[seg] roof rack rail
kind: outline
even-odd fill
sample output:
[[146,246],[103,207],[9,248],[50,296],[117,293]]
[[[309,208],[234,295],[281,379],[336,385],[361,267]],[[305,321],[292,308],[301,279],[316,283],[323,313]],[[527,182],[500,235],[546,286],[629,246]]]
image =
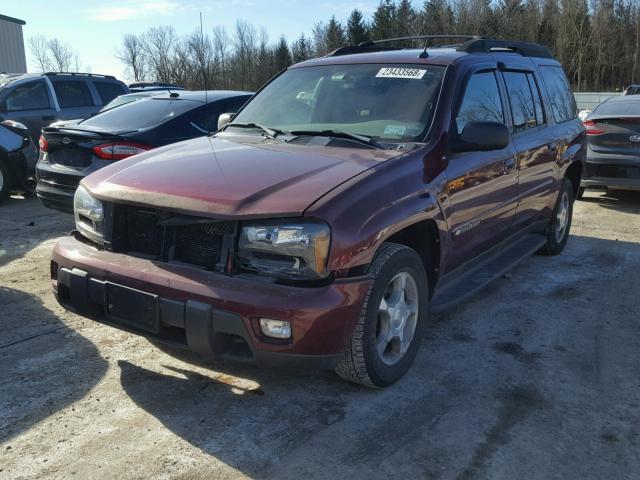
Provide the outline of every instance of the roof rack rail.
[[177,89],[184,89],[178,85],[174,84],[155,81],[151,82],[145,81],[138,81],[140,82],[135,82],[128,85],[130,89],[131,88],[149,87],[153,86],[154,87],[171,87]]
[[425,35],[409,36],[386,39],[364,42],[358,45],[362,46],[373,45],[383,43],[388,43],[397,41],[416,40],[422,40],[445,39],[449,38],[472,39],[481,39],[487,37],[483,37],[474,35],[463,35],[453,34],[449,35],[445,34],[440,34],[436,35]]
[[[423,51],[419,56],[424,57],[428,56],[427,51],[430,40],[449,39],[476,40],[486,38],[481,36],[471,35],[463,35],[453,34],[449,35],[439,34],[437,35],[422,35],[398,37],[393,38],[370,41],[363,42],[357,45],[348,45],[337,49],[327,54],[327,56],[338,56],[350,54],[375,52],[380,51],[399,50],[408,47],[383,46],[380,44],[407,41],[425,40]],[[461,43],[447,46],[451,47],[461,45]]]
[[338,56],[351,54],[398,50],[408,47],[386,46],[382,44],[397,42],[421,40],[425,40],[424,49],[418,58],[424,58],[428,56],[428,49],[430,40],[449,39],[462,39],[467,41],[462,43],[446,46],[454,48],[458,51],[470,53],[487,53],[503,51],[518,53],[523,56],[531,57],[554,58],[550,50],[542,45],[529,42],[510,40],[501,40],[475,35],[424,35],[400,37],[363,42],[357,45],[348,45],[337,49],[327,54],[327,56]]
[[115,81],[115,77],[111,75],[95,74],[91,73],[75,72],[46,72],[42,75],[48,76],[67,75],[79,75],[93,77],[98,77],[110,79],[114,79]]
[[542,45],[534,43],[521,41],[500,40],[487,38],[476,38],[468,41],[457,47],[455,50],[470,53],[488,53],[500,51],[510,51],[528,57],[555,58],[548,48]]

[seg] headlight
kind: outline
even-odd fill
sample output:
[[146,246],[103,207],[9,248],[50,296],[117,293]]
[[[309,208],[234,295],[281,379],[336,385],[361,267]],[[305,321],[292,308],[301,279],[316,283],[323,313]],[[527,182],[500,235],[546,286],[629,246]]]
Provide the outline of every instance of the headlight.
[[328,276],[327,263],[331,236],[329,226],[325,223],[301,221],[283,221],[275,222],[259,222],[243,225],[239,242],[239,255],[242,268],[268,275],[282,278],[297,279],[320,279]]
[[104,243],[104,235],[103,226],[104,214],[102,202],[92,197],[89,193],[83,186],[79,186],[76,191],[74,197],[74,212],[76,228],[81,234],[101,245]]

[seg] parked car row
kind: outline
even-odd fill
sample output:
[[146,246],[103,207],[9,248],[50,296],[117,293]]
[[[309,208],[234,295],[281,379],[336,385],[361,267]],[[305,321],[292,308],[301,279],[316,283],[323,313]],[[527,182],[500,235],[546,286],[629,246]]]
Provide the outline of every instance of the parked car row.
[[[64,123],[43,128],[40,140],[40,152],[37,167],[37,194],[45,206],[69,213],[73,213],[73,197],[80,180],[89,174],[111,163],[154,148],[205,135],[216,130],[219,114],[227,112],[236,112],[252,95],[248,92],[221,91],[199,92],[184,91],[159,94],[155,91],[125,95],[125,104],[120,96],[113,101],[121,104],[70,125]],[[142,96],[140,101],[129,101],[132,96]]]
[[[15,130],[26,128],[32,141],[18,155],[29,160],[16,162],[14,158],[19,153],[13,152],[11,160],[0,159],[0,169],[2,173],[2,187],[0,187],[0,199],[6,197],[12,189],[28,189],[27,183],[34,179],[39,136],[43,127],[70,127],[77,124],[84,119],[123,104],[165,92],[185,90],[180,86],[157,82],[136,82],[128,87],[122,82],[111,76],[82,73],[49,72],[42,74],[0,74],[0,122],[4,121]],[[14,148],[14,143],[8,140],[10,136],[2,135],[1,143],[3,138],[8,144],[0,143],[0,150],[6,158],[6,152]],[[35,154],[28,146],[35,147]]]
[[588,147],[586,160],[581,182],[580,197],[586,188],[603,188],[640,191],[640,95],[630,93],[625,96],[611,97],[600,104],[583,119],[588,141]]

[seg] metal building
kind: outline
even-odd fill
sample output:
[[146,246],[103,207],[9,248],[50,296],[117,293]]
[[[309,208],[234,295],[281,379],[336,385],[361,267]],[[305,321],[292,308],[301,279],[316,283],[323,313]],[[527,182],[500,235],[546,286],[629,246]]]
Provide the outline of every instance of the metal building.
[[27,69],[24,43],[22,27],[26,22],[22,20],[0,14],[0,72],[11,73],[26,73]]

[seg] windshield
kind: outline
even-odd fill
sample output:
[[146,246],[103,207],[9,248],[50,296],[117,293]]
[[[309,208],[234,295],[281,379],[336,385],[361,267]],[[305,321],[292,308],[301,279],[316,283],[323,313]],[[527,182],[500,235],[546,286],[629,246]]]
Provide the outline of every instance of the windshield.
[[378,64],[357,64],[304,67],[290,69],[274,80],[262,91],[234,118],[233,123],[256,124],[286,132],[331,130],[362,135],[386,142],[422,141],[431,123],[445,68],[440,66],[404,64],[400,65]]
[[107,110],[80,122],[79,127],[88,128],[95,131],[113,132],[122,131],[133,131],[161,124],[201,105],[201,102],[181,99],[155,98],[150,98],[124,104],[116,108]]

